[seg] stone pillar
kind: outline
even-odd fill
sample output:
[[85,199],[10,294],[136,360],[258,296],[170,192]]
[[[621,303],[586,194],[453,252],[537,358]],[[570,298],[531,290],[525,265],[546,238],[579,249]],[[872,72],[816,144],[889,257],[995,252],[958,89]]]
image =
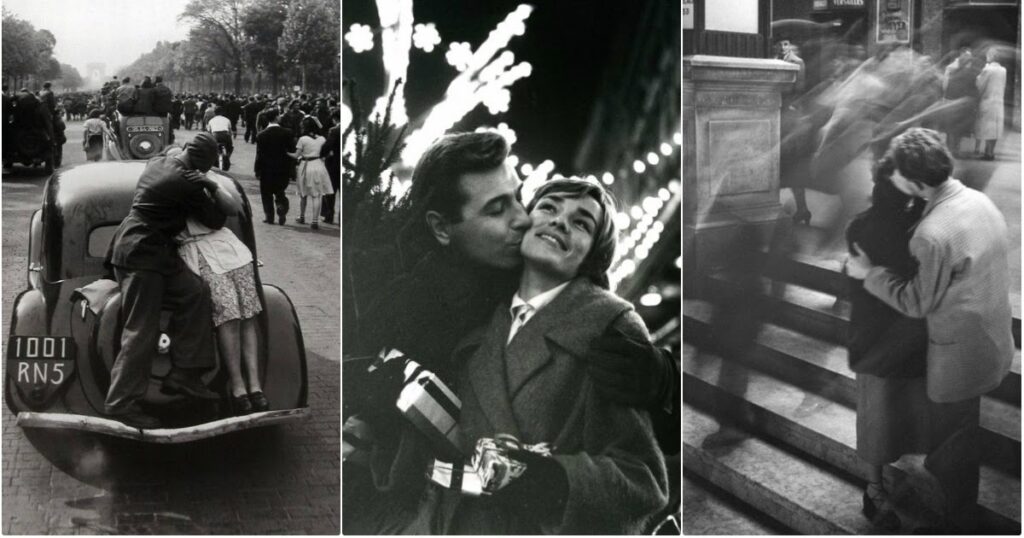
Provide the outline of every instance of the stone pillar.
[[768,234],[781,214],[779,198],[780,120],[781,93],[796,81],[798,66],[778,60],[695,55],[683,57],[683,185],[684,285],[688,295],[699,294],[701,276],[714,267],[723,250],[735,239],[742,226],[753,225]]

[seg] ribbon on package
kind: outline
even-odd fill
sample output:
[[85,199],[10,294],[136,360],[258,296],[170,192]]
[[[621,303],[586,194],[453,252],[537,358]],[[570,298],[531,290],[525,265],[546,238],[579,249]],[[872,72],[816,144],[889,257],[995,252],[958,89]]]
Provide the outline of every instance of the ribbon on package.
[[521,443],[512,435],[500,434],[492,438],[482,438],[478,440],[472,457],[469,463],[461,465],[435,460],[430,471],[430,477],[433,482],[445,488],[460,491],[463,495],[474,496],[489,495],[500,490],[524,474],[527,469],[527,464],[517,460],[509,454],[514,451],[527,451],[545,457],[551,456],[551,448],[548,443],[528,444]]
[[452,460],[460,459],[458,421],[461,408],[461,401],[438,376],[415,361],[405,356],[401,351],[392,349],[383,349],[368,370],[372,372],[389,361],[402,361],[403,367],[404,383],[395,405],[403,416],[428,438],[442,457]]

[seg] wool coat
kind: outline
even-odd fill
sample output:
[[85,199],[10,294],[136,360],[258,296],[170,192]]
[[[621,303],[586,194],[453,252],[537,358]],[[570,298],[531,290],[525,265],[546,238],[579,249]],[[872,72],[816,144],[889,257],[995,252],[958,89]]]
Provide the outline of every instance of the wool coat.
[[974,128],[976,140],[991,140],[1001,138],[1004,120],[1004,97],[1006,82],[1006,69],[996,62],[990,62],[982,70],[975,81],[980,97],[978,113]]
[[565,471],[568,481],[568,494],[563,511],[545,520],[510,501],[499,492],[490,497],[472,498],[429,485],[413,523],[404,531],[413,534],[633,534],[649,528],[668,500],[668,480],[663,456],[659,451],[647,413],[599,398],[587,373],[587,350],[591,341],[613,326],[632,338],[649,339],[645,326],[630,304],[581,277],[576,279],[523,326],[506,347],[511,320],[508,300],[497,306],[488,324],[465,338],[453,353],[459,367],[455,383],[463,404],[460,417],[461,449],[469,456],[479,438],[510,434],[525,443],[551,442],[555,459]]
[[986,195],[966,187],[958,180],[950,178],[939,186],[926,207],[910,241],[910,251],[918,263],[918,272],[908,279],[883,267],[874,267],[867,274],[863,288],[906,316],[926,319],[928,336],[926,377],[928,398],[937,403],[956,402],[979,396],[997,387],[1009,370],[1014,352],[1011,324],[1012,316],[1009,300],[1011,282],[1008,259],[1009,248],[1007,226],[1001,213]]

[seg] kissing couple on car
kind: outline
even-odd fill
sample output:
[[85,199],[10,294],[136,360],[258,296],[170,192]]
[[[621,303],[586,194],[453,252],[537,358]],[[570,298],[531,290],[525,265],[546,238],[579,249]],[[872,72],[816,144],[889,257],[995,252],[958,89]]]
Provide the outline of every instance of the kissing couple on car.
[[[105,261],[117,280],[121,293],[123,325],[119,351],[113,366],[104,411],[107,416],[136,428],[160,428],[161,421],[139,405],[149,387],[152,360],[160,337],[161,311],[170,310],[170,357],[173,368],[163,380],[162,391],[215,401],[221,397],[206,386],[201,377],[216,366],[213,338],[216,325],[217,343],[229,375],[231,408],[236,415],[270,408],[261,390],[256,365],[257,339],[255,317],[262,309],[256,290],[250,250],[225,226],[227,218],[242,211],[241,193],[230,193],[231,185],[206,175],[218,158],[217,141],[208,133],[200,133],[182,149],[174,148],[149,161],[139,180],[130,211],[113,236]],[[240,364],[245,363],[245,381]]]

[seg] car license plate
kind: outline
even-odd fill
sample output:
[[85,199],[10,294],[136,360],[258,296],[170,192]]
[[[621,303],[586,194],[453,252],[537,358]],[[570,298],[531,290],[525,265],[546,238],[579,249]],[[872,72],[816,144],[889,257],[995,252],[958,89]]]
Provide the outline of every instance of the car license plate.
[[131,133],[140,132],[163,132],[163,126],[126,126],[127,131]]
[[46,400],[70,377],[74,370],[76,346],[74,340],[68,337],[28,336],[11,336],[8,343],[7,377],[14,381],[21,394],[36,403]]

